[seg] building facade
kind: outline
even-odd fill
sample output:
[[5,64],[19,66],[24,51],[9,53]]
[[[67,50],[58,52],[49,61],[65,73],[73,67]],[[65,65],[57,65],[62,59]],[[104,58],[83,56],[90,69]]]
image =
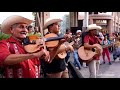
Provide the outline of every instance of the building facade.
[[[94,23],[101,26],[103,29],[104,30],[108,32],[108,33],[119,32],[120,32],[120,12],[89,12],[89,24],[94,24]],[[70,14],[73,13],[74,13],[76,12],[70,12],[69,16],[68,14],[67,16],[64,16],[64,22],[62,23],[65,23],[61,25],[63,28],[64,29],[69,28],[70,26],[70,28],[74,26],[79,27],[79,29],[82,29],[83,25],[84,18],[84,14],[83,13],[85,12],[81,12],[75,13],[77,14]],[[39,12],[40,18],[42,22],[42,25],[44,25],[47,18],[48,19],[50,16],[50,12]],[[75,21],[77,20],[74,20],[70,19],[73,18],[73,16],[74,15],[74,16],[75,18],[75,15],[78,14],[78,16],[76,16],[76,18],[78,21],[76,23],[78,24],[72,25],[75,24],[71,22]],[[47,30],[43,31],[46,32],[47,32]],[[65,33],[65,31],[63,30],[62,31]]]
[[[47,18],[48,19],[50,16],[50,12],[39,12],[39,18],[42,25],[43,27]],[[35,26],[39,26],[38,19],[36,12],[35,11],[34,17],[35,15]],[[44,30],[43,34],[44,32],[44,35],[47,31],[48,30]]]
[[62,18],[62,20],[60,28],[61,30],[60,29],[61,33],[65,34],[66,33],[66,29],[70,29],[70,15],[64,15]]
[[[89,12],[89,24],[96,24],[101,26],[103,30],[104,30],[111,34],[112,33],[116,32],[120,32],[120,13],[118,12]],[[84,20],[84,15],[79,15],[78,20]]]

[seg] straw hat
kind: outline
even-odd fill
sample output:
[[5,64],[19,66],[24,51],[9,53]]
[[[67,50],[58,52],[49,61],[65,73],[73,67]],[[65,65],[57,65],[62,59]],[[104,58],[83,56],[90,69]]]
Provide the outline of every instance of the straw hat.
[[76,33],[80,33],[81,31],[82,30],[77,30]]
[[29,25],[30,24],[34,21],[29,19],[28,19],[18,15],[13,15],[7,18],[2,22],[1,27],[2,32],[6,33],[7,34],[11,34],[10,29],[11,25],[18,23],[24,23]]
[[49,18],[48,20],[47,18],[45,25],[43,26],[43,30],[44,30],[50,25],[54,23],[62,21],[60,18]]
[[100,26],[95,25],[97,24],[90,24],[87,29],[86,31],[95,30],[93,29],[98,30],[102,29],[102,27]]

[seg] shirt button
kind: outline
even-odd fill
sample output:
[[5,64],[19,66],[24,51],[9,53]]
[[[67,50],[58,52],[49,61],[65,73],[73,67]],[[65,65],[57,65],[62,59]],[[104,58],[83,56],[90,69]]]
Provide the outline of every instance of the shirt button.
[[29,70],[31,70],[30,68]]

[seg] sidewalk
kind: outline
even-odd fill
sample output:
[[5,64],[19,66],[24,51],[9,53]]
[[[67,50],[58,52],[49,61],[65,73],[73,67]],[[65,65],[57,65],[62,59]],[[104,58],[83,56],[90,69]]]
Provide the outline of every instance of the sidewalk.
[[[99,74],[98,78],[120,78],[120,62],[119,58],[115,60],[117,61],[114,62],[112,55],[111,53],[111,59],[112,65],[109,65],[107,59],[107,57],[105,57],[106,59],[106,64],[102,64],[103,60],[101,56],[100,59],[100,60],[101,66],[100,64]],[[80,72],[83,76],[85,78],[89,78],[89,68],[87,67],[88,68],[82,67],[82,70],[81,68]],[[73,56],[71,52],[71,56],[69,60],[72,60],[73,62]]]

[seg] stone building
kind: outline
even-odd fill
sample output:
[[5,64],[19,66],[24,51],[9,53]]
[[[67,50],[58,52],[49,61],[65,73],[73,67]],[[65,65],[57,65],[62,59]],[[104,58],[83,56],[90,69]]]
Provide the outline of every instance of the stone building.
[[[103,29],[104,31],[105,29],[108,33],[119,32],[120,32],[120,12],[89,12],[89,24],[93,24],[94,23],[101,26]],[[78,20],[79,21],[83,21],[84,19],[84,15],[79,15]],[[80,26],[79,24],[78,27]]]

